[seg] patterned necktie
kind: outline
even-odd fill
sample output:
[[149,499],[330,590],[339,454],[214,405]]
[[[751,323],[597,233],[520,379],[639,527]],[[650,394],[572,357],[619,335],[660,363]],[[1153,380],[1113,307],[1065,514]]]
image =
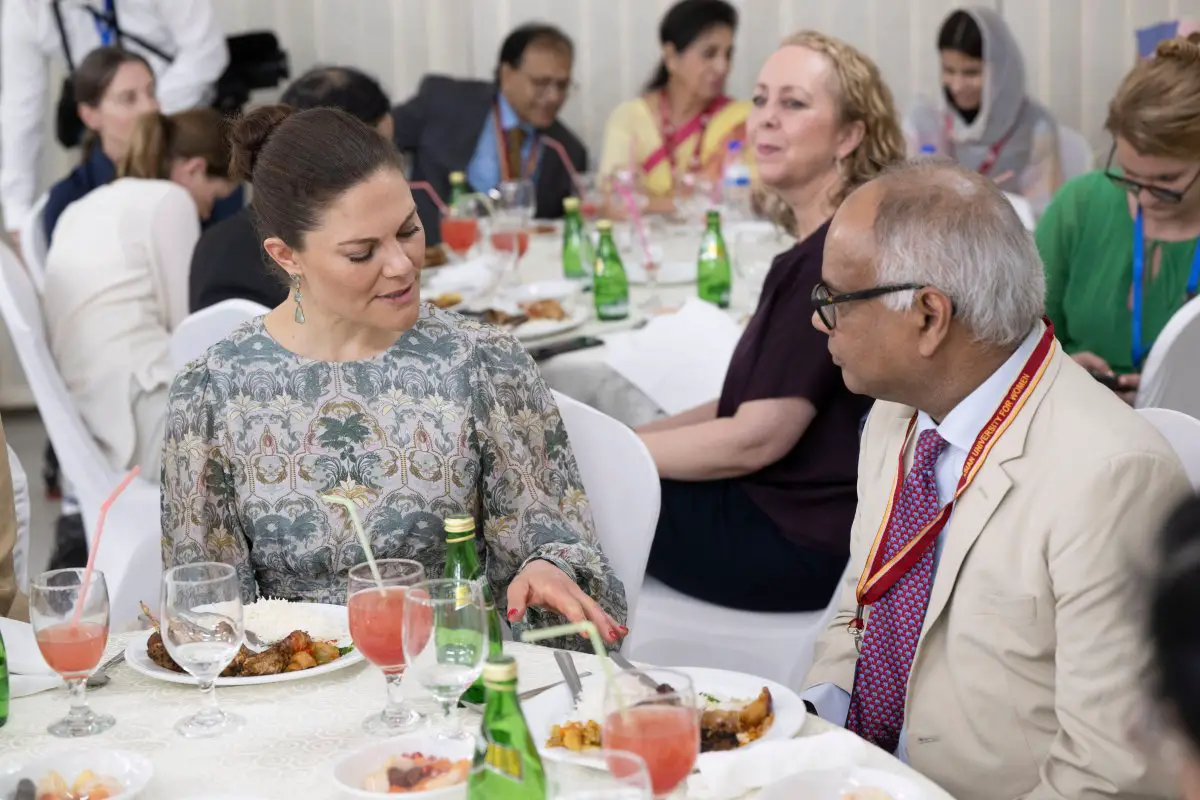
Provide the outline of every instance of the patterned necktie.
[[506,141],[506,153],[508,161],[508,174],[510,180],[518,180],[524,177],[522,173],[522,163],[521,152],[527,137],[526,131],[520,127],[515,127],[505,131]]
[[[896,751],[903,723],[908,678],[926,611],[934,574],[935,546],[929,546],[922,556],[873,606],[869,615],[857,665],[846,727],[889,753]],[[935,464],[947,443],[933,428],[920,433],[912,466],[905,480],[885,534],[885,559],[889,560],[934,519],[940,508],[935,477]]]

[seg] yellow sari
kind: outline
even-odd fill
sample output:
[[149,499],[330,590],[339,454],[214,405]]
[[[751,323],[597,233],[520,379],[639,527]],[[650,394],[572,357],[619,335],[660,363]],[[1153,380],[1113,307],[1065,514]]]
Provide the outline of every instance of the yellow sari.
[[[664,147],[664,141],[654,100],[641,97],[622,104],[611,113],[606,125],[604,145],[598,174],[605,179],[620,170],[629,169],[639,175],[648,194],[656,196],[670,196],[673,192],[676,175],[691,168],[694,153],[699,158],[699,174],[712,179],[719,179],[723,168],[724,157],[729,141],[745,139],[745,125],[750,106],[749,101],[729,101],[709,116],[706,126],[695,120],[681,127],[669,157]],[[752,158],[747,150],[746,156],[748,161]]]

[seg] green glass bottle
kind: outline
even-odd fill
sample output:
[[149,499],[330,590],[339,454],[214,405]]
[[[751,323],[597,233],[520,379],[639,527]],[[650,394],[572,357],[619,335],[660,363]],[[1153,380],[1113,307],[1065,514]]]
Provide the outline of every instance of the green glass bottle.
[[580,201],[578,197],[568,197],[563,200],[564,215],[562,260],[564,277],[575,280],[583,280],[588,279],[592,262],[592,246],[586,231],[580,211]]
[[461,214],[460,207],[461,200],[469,193],[466,182],[465,174],[460,171],[450,172],[449,178],[451,189],[448,204],[452,216],[458,216]]
[[710,209],[707,213],[707,228],[702,238],[698,256],[697,269],[698,292],[700,298],[721,308],[729,308],[732,278],[731,264],[728,252],[721,230],[720,212]]
[[597,318],[603,321],[619,320],[627,318],[629,314],[629,283],[618,250],[612,238],[612,223],[608,220],[599,220],[596,225],[600,237],[593,268],[593,292]]
[[489,659],[484,668],[483,677],[487,694],[486,705],[468,787],[468,800],[545,800],[547,794],[545,775],[536,744],[529,730],[517,697],[517,666],[511,655]]
[[[455,515],[444,518],[444,528],[446,539],[446,564],[442,578],[480,582],[488,615],[489,659],[503,655],[503,637],[501,621],[496,609],[488,581],[481,568],[476,549],[475,522],[471,515]],[[483,705],[485,699],[485,691],[481,677],[463,694],[462,701]]]
[[9,676],[7,665],[6,651],[2,634],[0,634],[0,727],[2,727],[7,723],[9,712],[9,701],[10,697]]

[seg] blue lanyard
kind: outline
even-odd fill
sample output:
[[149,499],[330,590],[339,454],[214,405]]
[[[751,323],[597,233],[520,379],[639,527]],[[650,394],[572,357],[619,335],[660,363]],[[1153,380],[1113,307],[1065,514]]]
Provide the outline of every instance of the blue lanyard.
[[[1132,355],[1134,368],[1139,370],[1148,350],[1143,343],[1143,285],[1145,270],[1145,242],[1143,212],[1139,205],[1134,227],[1132,301]],[[1188,300],[1196,296],[1200,277],[1200,239],[1194,250],[1185,294]]]
[[[102,46],[107,47],[112,45],[115,31],[110,24],[102,23],[99,18],[94,18],[94,22],[101,41]],[[115,0],[106,0],[105,8],[107,20],[111,21],[114,17],[114,4]]]

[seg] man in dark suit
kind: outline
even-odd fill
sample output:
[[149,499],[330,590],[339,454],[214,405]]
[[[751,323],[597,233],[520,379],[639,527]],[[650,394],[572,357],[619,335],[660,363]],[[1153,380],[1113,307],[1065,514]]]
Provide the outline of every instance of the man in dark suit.
[[[277,306],[287,298],[287,287],[274,266],[269,263],[254,225],[252,208],[246,206],[240,212],[208,229],[202,234],[193,255],[189,280],[189,307],[191,313],[231,298],[247,299],[269,307]],[[301,110],[320,107],[338,108],[375,127],[386,139],[393,136],[390,100],[377,81],[362,72],[348,67],[320,67],[309,71],[289,86],[280,101]]]
[[[502,44],[494,83],[432,75],[424,77],[415,96],[393,110],[397,146],[412,157],[411,180],[428,182],[443,199],[449,197],[449,173],[462,170],[473,191],[486,193],[503,180],[531,178],[536,184],[536,215],[541,218],[562,217],[562,199],[574,193],[570,174],[558,154],[545,144],[547,138],[561,143],[577,172],[587,170],[587,152],[583,143],[556,118],[571,89],[573,43],[562,31],[549,25],[531,24],[515,29]],[[414,195],[429,245],[441,242],[440,216],[434,201],[418,190]]]

